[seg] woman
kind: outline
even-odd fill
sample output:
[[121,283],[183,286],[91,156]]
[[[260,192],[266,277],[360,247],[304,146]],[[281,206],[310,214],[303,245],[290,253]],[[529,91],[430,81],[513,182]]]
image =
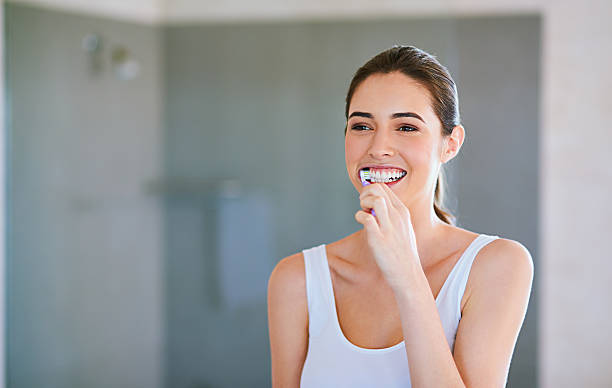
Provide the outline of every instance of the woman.
[[[527,308],[533,277],[533,263],[528,250],[516,241],[473,232],[454,226],[451,215],[441,209],[442,191],[441,166],[457,155],[464,141],[465,130],[460,123],[456,86],[446,68],[428,53],[411,46],[396,46],[377,55],[357,71],[350,85],[346,99],[345,158],[349,178],[359,193],[361,209],[354,214],[362,229],[336,242],[308,249],[280,260],[270,276],[268,286],[268,311],[273,387],[505,387],[512,354]],[[374,177],[364,184],[359,177],[364,168]]]

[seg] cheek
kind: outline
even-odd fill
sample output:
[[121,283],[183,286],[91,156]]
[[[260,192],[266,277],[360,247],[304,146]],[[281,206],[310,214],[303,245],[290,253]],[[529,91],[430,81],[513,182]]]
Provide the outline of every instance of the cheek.
[[416,164],[423,168],[427,168],[431,163],[431,153],[425,150],[421,150],[423,151],[416,153],[412,156],[415,164]]
[[417,145],[413,143],[408,147],[403,148],[401,152],[401,157],[407,164],[410,170],[408,175],[417,180],[427,180],[433,166],[431,158],[432,156],[431,150],[427,147]]
[[433,152],[431,145],[426,142],[420,143],[412,143],[410,149],[411,151],[407,157],[410,157],[413,162],[418,165],[423,166],[428,165],[431,163]]
[[347,135],[345,139],[345,162],[347,173],[351,182],[357,187],[361,187],[358,177],[355,176],[355,172],[354,170],[356,166],[363,158],[364,149],[368,148],[363,146],[362,142],[356,141]]
[[364,142],[355,141],[354,137],[347,135],[345,139],[345,157],[347,164],[349,163],[358,161],[362,157],[364,150],[365,146]]

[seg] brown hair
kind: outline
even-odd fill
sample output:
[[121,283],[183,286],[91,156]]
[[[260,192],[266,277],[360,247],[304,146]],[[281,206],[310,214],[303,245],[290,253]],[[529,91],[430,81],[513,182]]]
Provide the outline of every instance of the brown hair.
[[[442,136],[449,136],[455,126],[460,124],[460,117],[457,88],[449,72],[433,55],[413,46],[401,46],[397,45],[376,55],[356,71],[350,84],[346,97],[345,116],[348,121],[349,106],[355,90],[365,79],[374,74],[400,72],[412,78],[427,88],[433,99],[432,104],[434,111],[442,124]],[[448,224],[455,224],[456,217],[444,209],[443,205],[444,201],[445,187],[444,169],[442,168],[437,179],[434,196],[434,210],[438,217]],[[347,128],[345,125],[345,137]]]

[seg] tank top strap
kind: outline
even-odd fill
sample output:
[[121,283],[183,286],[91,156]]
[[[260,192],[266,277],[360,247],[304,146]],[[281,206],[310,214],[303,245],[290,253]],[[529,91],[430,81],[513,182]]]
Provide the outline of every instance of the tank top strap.
[[460,258],[452,272],[449,276],[453,278],[447,280],[449,287],[445,290],[447,294],[445,296],[450,303],[456,307],[456,315],[459,319],[461,315],[461,302],[466,288],[467,282],[475,257],[482,248],[491,242],[499,238],[499,236],[493,235],[480,234],[469,246]]
[[305,266],[306,284],[308,311],[309,321],[308,329],[310,337],[316,337],[323,329],[329,318],[333,305],[330,304],[330,297],[333,304],[333,294],[329,284],[330,276],[329,269],[325,252],[325,245],[323,244],[318,246],[303,250]]

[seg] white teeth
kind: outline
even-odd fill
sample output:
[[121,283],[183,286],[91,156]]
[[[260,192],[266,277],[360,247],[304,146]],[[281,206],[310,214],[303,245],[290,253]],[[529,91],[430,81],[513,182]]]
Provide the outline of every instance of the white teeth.
[[379,183],[380,182],[384,183],[387,182],[391,182],[399,179],[406,175],[406,172],[398,170],[392,171],[388,171],[374,170],[373,172],[371,168],[370,172],[371,178],[371,182]]

